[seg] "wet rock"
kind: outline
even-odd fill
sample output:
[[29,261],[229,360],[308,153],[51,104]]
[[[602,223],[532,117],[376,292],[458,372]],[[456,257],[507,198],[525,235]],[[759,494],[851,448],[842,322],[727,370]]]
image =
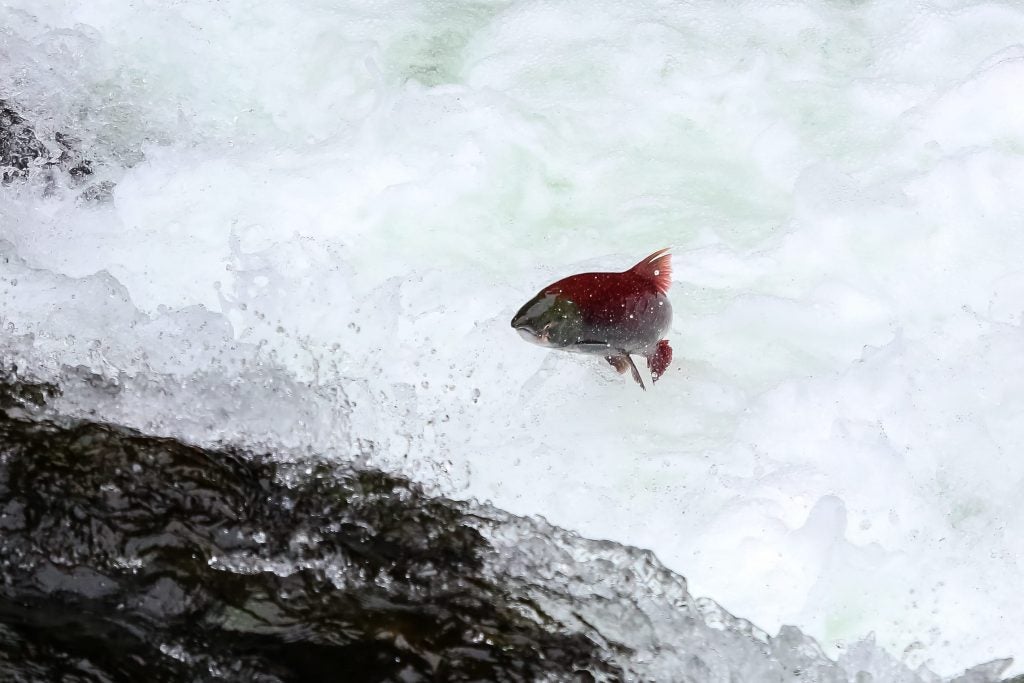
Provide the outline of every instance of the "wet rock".
[[[49,145],[42,141],[27,120],[7,101],[0,99],[0,183],[6,184],[19,179],[24,179],[35,173],[43,174],[47,181],[47,191],[52,190],[57,171],[66,174],[73,184],[82,184],[94,173],[93,162],[82,158],[78,152],[79,141],[62,132],[54,133],[54,142]],[[107,201],[110,197],[114,184],[109,181],[102,181],[88,187],[79,195],[83,201]]]
[[296,459],[229,448],[207,449],[95,421],[64,417],[53,407],[74,394],[73,382],[117,390],[117,386],[83,368],[64,368],[60,388],[32,382],[0,363],[0,671],[5,681],[366,681],[688,681],[692,683],[853,683],[996,683],[1011,661],[993,660],[947,680],[908,665],[878,647],[872,636],[848,645],[839,661],[830,660],[815,641],[791,626],[772,636],[706,598],[693,599],[683,577],[666,569],[651,552],[604,541],[589,540],[536,519],[517,517],[485,505],[433,497],[407,479],[328,458]]
[[20,414],[21,409],[42,407],[51,399],[60,394],[59,388],[52,384],[20,380],[19,369],[16,365],[12,366],[0,365],[0,411],[9,413],[15,411]]
[[426,495],[414,482],[385,474],[314,462],[278,463],[271,457],[229,449],[208,450],[114,426],[82,421],[34,421],[17,408],[39,404],[53,388],[21,382],[8,374],[0,379],[0,405],[16,409],[0,411],[0,661],[6,680],[129,681],[523,681],[555,676],[560,680],[592,680],[593,674],[618,678],[616,668],[601,661],[592,641],[524,616],[513,597],[481,569],[487,542],[470,523],[466,505]]
[[0,100],[0,180],[6,183],[14,179],[27,177],[32,163],[41,157],[45,159],[50,158],[49,150],[36,136],[34,132],[20,115],[9,106],[4,100]]

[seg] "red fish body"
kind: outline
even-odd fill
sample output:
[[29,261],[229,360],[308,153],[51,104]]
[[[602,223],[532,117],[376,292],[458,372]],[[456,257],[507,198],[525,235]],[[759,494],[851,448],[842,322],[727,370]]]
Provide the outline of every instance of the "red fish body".
[[604,356],[620,373],[630,369],[636,382],[644,389],[644,384],[630,354],[645,356],[655,382],[671,363],[672,351],[668,341],[663,338],[671,325],[672,311],[667,293],[671,283],[671,255],[664,249],[649,256],[629,270],[620,273],[606,272],[586,273],[570,276],[547,286],[521,308],[512,321],[512,326],[528,341],[550,348]]

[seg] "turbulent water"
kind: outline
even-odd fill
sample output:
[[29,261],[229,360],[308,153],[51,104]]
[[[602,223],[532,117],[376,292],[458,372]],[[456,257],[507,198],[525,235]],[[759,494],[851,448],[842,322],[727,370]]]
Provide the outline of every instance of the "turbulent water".
[[[432,500],[475,499],[593,537],[649,549],[691,587],[774,634],[787,623],[813,636],[833,658],[879,649],[862,641],[868,634],[912,670],[924,664],[948,678],[975,663],[1023,653],[1024,615],[1015,605],[1024,578],[1023,419],[1024,255],[1024,7],[1014,2],[341,2],[337,0],[152,2],[12,0],[0,7],[0,318],[4,365],[60,387],[41,411],[15,415],[23,432],[50,420],[108,424],[200,448],[274,454],[270,463],[308,459],[337,473],[388,472]],[[514,311],[545,282],[582,269],[621,269],[667,244],[674,246],[674,366],[645,394],[601,362],[526,346],[507,325]],[[644,613],[653,640],[619,638],[613,609],[583,629],[562,613],[551,633],[584,633],[583,667],[664,678],[678,660],[615,655],[611,641],[637,652],[686,652],[674,635],[683,608]],[[543,581],[563,531],[493,513],[518,529],[492,552],[494,586]],[[618,564],[633,553],[610,544],[599,570],[569,550],[561,561],[580,582],[565,595],[637,605]],[[714,670],[750,680],[754,656],[737,645]],[[661,569],[639,581],[663,593],[679,578]],[[541,546],[526,566],[510,568],[532,539]],[[874,670],[875,680],[899,680],[893,670]],[[316,557],[330,565],[334,546]]]
[[[520,519],[488,507],[430,497],[414,482],[365,467],[224,449],[208,450],[106,424],[68,418],[46,409],[61,388],[20,379],[12,367],[0,375],[0,528],[4,532],[0,577],[0,674],[16,683],[52,680],[98,683],[125,681],[257,681],[264,683],[331,681],[684,681],[691,683],[770,681],[939,683],[940,679],[922,666],[915,673],[867,638],[833,663],[812,639],[790,626],[772,637],[709,600],[692,598],[683,579],[666,570],[649,551],[585,540],[536,520]],[[991,683],[1011,662],[998,659],[965,672],[950,683]]]

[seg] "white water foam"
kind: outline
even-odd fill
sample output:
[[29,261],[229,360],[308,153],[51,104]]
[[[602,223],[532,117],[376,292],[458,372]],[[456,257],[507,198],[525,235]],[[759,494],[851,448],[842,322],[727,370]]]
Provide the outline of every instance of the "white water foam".
[[[190,1],[175,4],[14,0],[0,10],[0,97],[17,104],[44,136],[66,130],[116,187],[111,204],[84,204],[68,186],[44,197],[34,184],[0,187],[2,326],[23,357],[54,373],[76,365],[118,380],[126,394],[87,399],[90,411],[200,441],[246,439],[342,453],[351,436],[375,442],[379,463],[413,473],[456,495],[481,497],[513,512],[538,514],[583,534],[650,548],[702,594],[769,630],[794,623],[837,653],[868,632],[908,661],[951,674],[973,662],[1024,653],[1024,616],[1013,606],[1024,577],[1024,516],[1016,499],[1024,481],[1022,355],[1024,219],[1024,7],[999,2],[863,3],[486,2]],[[507,324],[517,307],[549,280],[585,269],[621,269],[668,243],[675,245],[675,366],[646,395],[596,360],[549,353],[523,343]],[[146,385],[149,373],[178,377],[178,392]]]

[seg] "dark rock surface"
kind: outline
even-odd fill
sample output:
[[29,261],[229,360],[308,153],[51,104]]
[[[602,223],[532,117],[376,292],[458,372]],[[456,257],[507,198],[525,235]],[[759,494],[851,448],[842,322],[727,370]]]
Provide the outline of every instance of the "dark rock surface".
[[17,178],[27,177],[30,168],[30,164],[41,157],[45,159],[49,159],[49,151],[43,143],[39,141],[34,132],[20,115],[4,100],[0,100],[0,178],[5,183]]
[[[7,101],[0,99],[0,183],[6,184],[18,179],[24,179],[35,173],[43,174],[51,187],[56,172],[65,173],[73,185],[83,184],[94,172],[92,161],[82,158],[77,150],[78,142],[65,133],[58,132],[54,134],[54,142],[49,146],[40,139],[32,125]],[[94,201],[108,199],[113,186],[109,181],[102,181],[86,188],[81,195],[82,199]]]
[[616,678],[615,668],[600,661],[593,642],[526,618],[517,600],[480,572],[485,540],[466,520],[465,505],[428,496],[413,482],[378,472],[329,467],[324,462],[279,464],[268,457],[229,450],[207,450],[90,421],[35,421],[24,414],[57,392],[56,387],[19,382],[9,373],[0,382],[0,666],[3,681],[520,681],[558,674],[560,680],[591,680],[590,671]]
[[[580,537],[536,519],[517,517],[488,506],[431,496],[409,479],[333,459],[200,447],[89,419],[65,417],[56,409],[74,395],[82,374],[65,367],[61,387],[22,378],[11,361],[0,360],[0,682],[273,681],[652,681],[777,683],[932,682],[940,679],[926,671],[915,672],[867,639],[850,647],[838,662],[826,657],[815,640],[788,625],[773,637],[709,599],[690,596],[683,578],[662,566],[650,551]],[[995,683],[1011,662],[1005,658],[974,666],[948,683]],[[89,375],[83,379],[91,386],[104,378]]]

